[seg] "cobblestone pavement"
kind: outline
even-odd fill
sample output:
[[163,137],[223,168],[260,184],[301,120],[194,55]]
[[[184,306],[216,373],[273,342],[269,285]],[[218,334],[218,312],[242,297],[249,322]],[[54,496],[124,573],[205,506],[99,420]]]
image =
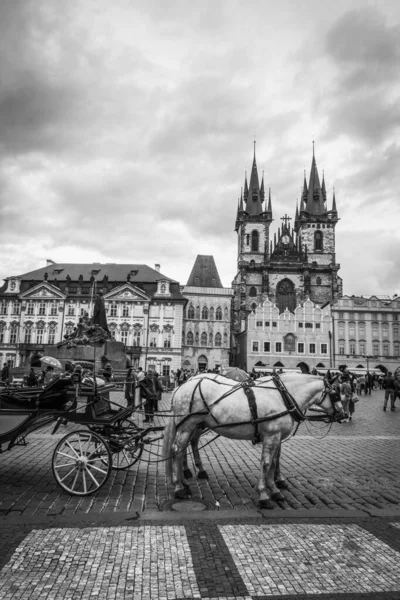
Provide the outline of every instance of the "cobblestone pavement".
[[[326,437],[327,430],[320,427],[309,431],[304,423],[295,437],[282,447],[282,469],[290,484],[289,490],[283,490],[286,500],[271,511],[258,511],[256,486],[259,467],[260,448],[248,443],[219,438],[200,451],[210,480],[192,480],[192,501],[173,504],[173,489],[165,483],[163,464],[158,463],[161,441],[148,446],[140,462],[126,471],[114,471],[105,486],[92,496],[81,498],[69,495],[56,485],[52,475],[51,458],[56,442],[73,429],[71,424],[51,437],[52,426],[30,435],[27,446],[19,446],[0,456],[0,600],[79,598],[175,600],[202,598],[207,600],[294,599],[301,600],[311,596],[321,600],[400,599],[400,410],[383,412],[383,391],[377,391],[370,397],[362,397],[352,422],[333,426]],[[161,408],[167,410],[171,399],[166,393]],[[195,512],[197,499],[199,508],[209,507],[203,513]],[[214,436],[207,434],[201,441],[206,444]],[[167,418],[160,416],[156,419],[161,426]]]

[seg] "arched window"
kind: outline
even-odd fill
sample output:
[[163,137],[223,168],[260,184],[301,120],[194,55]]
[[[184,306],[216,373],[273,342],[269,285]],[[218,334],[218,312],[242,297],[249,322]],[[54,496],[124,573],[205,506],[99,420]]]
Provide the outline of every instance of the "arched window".
[[317,230],[314,235],[314,247],[315,251],[322,251],[323,249],[323,233],[319,230]]
[[209,341],[208,345],[212,347],[213,345],[213,335],[211,332],[209,335]]
[[218,307],[216,311],[216,320],[222,320],[222,311],[221,307]]
[[225,320],[229,320],[229,312],[227,307],[225,307],[224,310],[224,318]]
[[221,347],[222,343],[222,337],[220,333],[218,332],[215,336],[215,347]]
[[321,285],[322,282],[321,277],[317,277],[316,279],[316,283],[317,285]]
[[201,335],[201,346],[207,346],[207,333],[205,332],[204,331]]
[[255,287],[253,286],[252,286],[249,291],[249,295],[252,297],[256,297],[257,295],[257,291]]
[[211,306],[209,314],[210,318],[210,320],[214,320],[214,308],[212,307]]
[[196,319],[200,319],[200,306],[197,306],[196,309],[195,315]]
[[257,304],[256,303],[252,303],[251,306],[252,310],[255,310],[257,308]]
[[202,310],[202,319],[204,320],[208,320],[208,309],[205,305]]
[[294,312],[296,305],[296,296],[294,283],[290,279],[286,278],[278,282],[277,289],[277,301],[276,303],[279,309],[279,313],[285,312],[286,308],[290,311]]
[[193,346],[194,340],[193,334],[190,330],[187,334],[186,341],[186,345],[191,346]]
[[199,332],[196,332],[195,335],[195,345],[197,346],[199,343]]
[[258,252],[259,248],[259,234],[257,230],[253,230],[251,234],[251,250],[257,252]]
[[194,319],[195,317],[195,311],[193,305],[190,305],[188,311],[188,319]]

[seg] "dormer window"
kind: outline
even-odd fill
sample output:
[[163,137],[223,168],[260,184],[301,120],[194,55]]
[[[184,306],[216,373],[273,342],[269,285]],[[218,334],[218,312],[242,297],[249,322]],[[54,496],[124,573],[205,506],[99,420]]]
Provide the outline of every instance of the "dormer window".
[[13,279],[10,284],[10,290],[13,291],[16,289],[16,283]]
[[157,294],[162,295],[169,295],[170,293],[170,282],[168,281],[162,280],[164,281],[158,281],[157,284]]
[[166,286],[165,284],[161,284],[160,289],[161,293],[165,294],[166,292]]

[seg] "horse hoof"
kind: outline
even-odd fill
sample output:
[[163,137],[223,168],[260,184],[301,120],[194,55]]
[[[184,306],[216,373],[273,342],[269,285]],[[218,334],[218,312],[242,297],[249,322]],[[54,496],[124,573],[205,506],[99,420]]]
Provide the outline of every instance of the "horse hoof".
[[186,488],[176,491],[174,495],[175,499],[187,499],[189,496],[190,498],[190,488],[188,491],[188,488],[184,487]]
[[289,485],[287,481],[285,480],[281,480],[279,481],[275,481],[275,486],[280,489],[288,489]]
[[271,497],[274,501],[278,502],[279,501],[284,501],[285,499],[285,497],[279,492],[277,492],[273,494],[272,493]]
[[259,503],[259,507],[262,509],[272,509],[276,506],[275,505],[271,500],[266,499],[264,500],[260,500]]
[[197,478],[199,479],[203,479],[208,480],[209,478],[207,472],[204,470],[202,470],[198,472]]
[[192,472],[189,468],[184,470],[184,475],[185,479],[188,479],[193,477],[193,473]]

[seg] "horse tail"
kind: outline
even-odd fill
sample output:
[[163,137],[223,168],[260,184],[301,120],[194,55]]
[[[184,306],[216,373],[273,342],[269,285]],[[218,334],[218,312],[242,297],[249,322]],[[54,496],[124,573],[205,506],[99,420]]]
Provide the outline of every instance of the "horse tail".
[[176,431],[176,427],[175,420],[173,416],[171,416],[166,427],[165,427],[163,439],[162,457],[165,462],[165,470],[167,481],[168,483],[172,483],[172,446],[175,439]]

